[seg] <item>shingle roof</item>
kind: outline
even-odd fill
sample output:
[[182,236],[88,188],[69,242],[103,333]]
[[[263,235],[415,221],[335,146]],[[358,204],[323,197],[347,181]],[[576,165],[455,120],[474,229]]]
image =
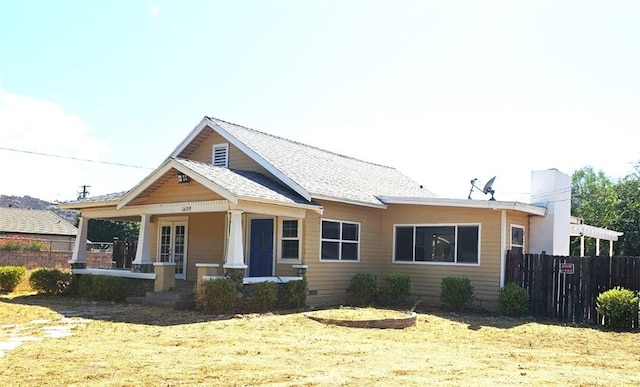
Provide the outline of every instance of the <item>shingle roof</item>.
[[29,234],[62,235],[77,235],[77,228],[56,214],[50,211],[44,210],[18,209],[16,208],[0,208],[0,232],[5,232]]
[[214,118],[207,117],[213,124],[217,125],[252,150],[278,170],[301,186],[314,197],[327,197],[351,201],[378,205],[382,204],[378,197],[385,196],[431,198],[437,196],[428,190],[424,189],[417,183],[393,168],[364,161],[254,130]]
[[196,161],[178,158],[174,158],[175,161],[205,178],[225,189],[238,198],[245,198],[260,199],[285,203],[306,204],[310,203],[293,191],[259,173],[239,170],[235,170]]

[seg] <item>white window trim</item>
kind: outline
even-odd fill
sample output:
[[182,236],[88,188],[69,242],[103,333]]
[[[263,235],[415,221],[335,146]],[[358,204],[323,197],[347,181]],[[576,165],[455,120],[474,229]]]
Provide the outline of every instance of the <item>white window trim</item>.
[[[481,266],[481,261],[482,253],[481,249],[482,225],[481,223],[428,223],[424,224],[394,224],[392,229],[393,237],[392,255],[391,260],[393,264],[425,265],[446,266],[450,266],[461,267],[465,266],[470,267],[476,267]],[[456,246],[455,251],[455,257],[457,260],[458,236],[458,226],[478,226],[478,262],[476,263],[439,262],[421,261],[395,261],[396,253],[396,227],[422,227],[446,227],[451,226],[457,227],[455,229]],[[414,245],[413,249],[415,252],[415,229],[414,232]]]
[[211,164],[215,166],[215,157],[216,149],[219,148],[224,148],[225,150],[225,158],[224,165],[217,165],[227,168],[229,167],[229,143],[220,143],[218,144],[214,144],[212,148],[212,160]]
[[[526,229],[525,226],[517,224],[510,224],[509,241],[509,249],[512,250],[512,247],[522,247],[523,254],[524,253],[526,253],[526,248],[525,250],[526,242],[526,232],[525,234]],[[513,242],[513,229],[516,228],[522,229],[523,240],[522,241],[522,245],[514,245]]]
[[[301,219],[296,218],[284,217],[278,217],[277,220],[277,259],[278,263],[299,264],[303,261],[301,259],[302,255],[302,224]],[[282,258],[282,240],[298,240],[298,258]],[[298,222],[298,234],[297,238],[283,238],[283,221],[293,220]]]
[[[319,238],[320,236],[319,251],[319,262],[346,263],[355,263],[360,262],[361,234],[362,227],[360,222],[344,220],[324,218],[321,218],[320,221]],[[352,241],[342,241],[342,223],[354,224],[358,225],[357,256],[357,260],[343,260],[341,256],[342,250],[343,249],[339,249],[339,259],[331,260],[333,259],[322,259],[322,242],[325,241],[336,242],[337,240],[340,244],[344,242],[351,243],[355,243]],[[336,222],[340,223],[340,240],[330,239],[326,239],[322,238],[322,224],[324,221],[331,222]]]

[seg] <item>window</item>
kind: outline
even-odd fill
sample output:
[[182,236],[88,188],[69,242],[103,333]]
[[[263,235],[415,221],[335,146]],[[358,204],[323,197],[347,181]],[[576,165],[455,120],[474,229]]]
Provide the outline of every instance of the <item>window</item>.
[[360,223],[331,220],[321,220],[321,260],[336,261],[359,261],[359,238]]
[[222,144],[217,144],[213,145],[212,165],[217,166],[228,167],[228,153],[229,143],[224,143]]
[[524,254],[524,227],[520,226],[516,226],[512,225],[511,228],[511,251],[518,254]]
[[479,225],[397,225],[395,229],[394,262],[432,262],[474,264],[479,264]]
[[300,237],[299,220],[282,220],[281,227],[280,258],[288,260],[300,260]]

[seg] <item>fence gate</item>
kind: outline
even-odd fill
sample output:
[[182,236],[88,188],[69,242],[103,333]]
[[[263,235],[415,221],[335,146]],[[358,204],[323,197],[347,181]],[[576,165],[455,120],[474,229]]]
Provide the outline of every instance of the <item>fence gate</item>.
[[[507,255],[506,282],[513,282],[526,289],[530,297],[530,311],[534,316],[547,317],[567,322],[579,323],[584,322],[595,323],[601,321],[596,311],[596,299],[599,294],[614,287],[619,286],[636,291],[640,290],[640,257],[575,257],[553,256],[542,254],[519,254],[509,251]],[[638,327],[637,316],[633,326]]]
[[137,247],[137,241],[120,240],[114,239],[113,246],[113,255],[112,259],[115,264],[115,268],[131,268],[132,262],[135,258]]

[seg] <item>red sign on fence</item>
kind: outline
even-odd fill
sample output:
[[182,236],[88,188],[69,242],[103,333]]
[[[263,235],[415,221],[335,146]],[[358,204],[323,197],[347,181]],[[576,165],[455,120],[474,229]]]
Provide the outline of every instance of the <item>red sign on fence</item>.
[[574,264],[572,263],[560,263],[560,265],[559,272],[562,274],[574,274]]

